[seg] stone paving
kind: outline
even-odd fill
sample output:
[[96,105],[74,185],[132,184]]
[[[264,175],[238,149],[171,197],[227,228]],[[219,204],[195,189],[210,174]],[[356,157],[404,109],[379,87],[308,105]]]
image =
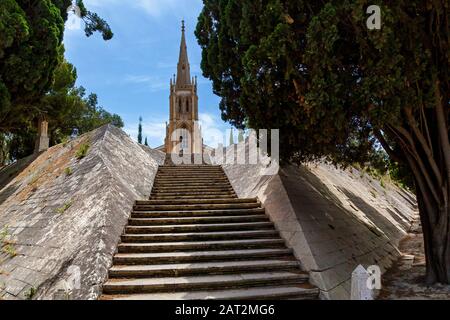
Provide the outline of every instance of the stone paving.
[[[67,143],[56,146],[43,153],[10,182],[0,190],[0,299],[53,299],[58,289],[67,288],[72,289],[70,299],[96,299],[109,267],[134,200],[148,198],[158,166],[164,162],[164,154],[139,145],[131,140],[124,132],[110,125],[107,125]],[[89,147],[86,157],[78,160],[76,155],[79,149],[87,143]]]
[[[352,271],[360,264],[364,266],[377,265],[385,272],[400,255],[398,248],[400,240],[405,237],[412,224],[419,217],[413,195],[388,182],[382,182],[356,170],[340,170],[322,163],[317,163],[301,167],[290,165],[282,167],[276,176],[263,176],[264,166],[228,164],[224,165],[224,169],[239,197],[258,197],[263,203],[267,213],[303,265],[304,269],[310,272],[312,282],[321,289],[321,297],[325,299],[350,299],[350,280]],[[233,148],[227,148],[227,156],[233,155]]]
[[[0,172],[0,299],[52,299],[59,289],[67,287],[75,288],[71,293],[71,299],[97,299],[103,282],[135,199],[148,199],[158,167],[164,163],[165,154],[139,145],[131,140],[124,132],[112,126],[105,126],[66,144],[53,147],[32,162],[22,162],[20,168],[8,167]],[[357,170],[340,170],[320,162],[302,167],[286,165],[275,176],[263,176],[264,166],[225,165],[224,170],[239,198],[258,197],[264,205],[267,213],[304,267],[310,273],[312,281],[321,289],[321,297],[325,299],[349,299],[350,275],[357,265],[378,265],[386,271],[399,256],[399,242],[408,233],[412,223],[417,219],[417,209],[413,195],[388,182],[383,183]],[[87,156],[78,160],[76,154],[85,143],[90,145]],[[70,280],[79,273],[80,284]],[[21,172],[13,178],[4,175],[12,172]]]

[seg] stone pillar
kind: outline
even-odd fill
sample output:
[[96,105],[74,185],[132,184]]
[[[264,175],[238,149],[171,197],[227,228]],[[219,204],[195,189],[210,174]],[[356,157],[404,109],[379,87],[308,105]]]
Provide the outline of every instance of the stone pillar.
[[373,293],[371,288],[368,286],[370,274],[361,264],[352,272],[351,283],[351,300],[373,300]]
[[35,149],[35,153],[40,153],[44,151],[48,150],[49,146],[48,126],[48,122],[46,118],[47,117],[41,117],[39,118],[38,127],[38,132],[36,140]]

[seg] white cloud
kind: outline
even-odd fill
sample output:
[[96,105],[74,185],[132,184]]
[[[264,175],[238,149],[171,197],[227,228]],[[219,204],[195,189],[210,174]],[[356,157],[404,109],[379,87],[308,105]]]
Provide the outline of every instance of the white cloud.
[[196,4],[201,4],[201,0],[85,0],[86,7],[100,7],[109,6],[126,5],[131,6],[137,9],[142,10],[152,17],[159,17],[165,14],[186,15],[186,17],[190,17],[193,15],[198,14],[198,12],[192,12],[194,7],[193,2],[196,2]]
[[201,126],[202,130],[202,134],[205,144],[211,147],[216,147],[220,144],[226,143],[226,139],[227,133],[222,122],[213,115],[208,113],[199,113],[199,122]]
[[135,6],[144,10],[150,15],[154,17],[157,17],[161,15],[165,12],[169,10],[173,10],[176,6],[177,0],[137,0],[133,2],[135,2]]
[[169,85],[170,79],[167,79],[160,76],[142,75],[127,75],[124,79],[125,84],[126,83],[137,84],[145,85],[144,86],[149,89],[150,92],[155,92],[163,90],[169,90]]
[[146,12],[153,17],[159,17],[166,14],[170,14],[179,16],[187,18],[199,14],[194,9],[196,5],[201,4],[201,0],[133,0],[134,5],[138,8],[142,9]]
[[130,83],[146,83],[150,82],[155,79],[154,78],[150,76],[142,75],[127,75],[125,78],[125,82]]

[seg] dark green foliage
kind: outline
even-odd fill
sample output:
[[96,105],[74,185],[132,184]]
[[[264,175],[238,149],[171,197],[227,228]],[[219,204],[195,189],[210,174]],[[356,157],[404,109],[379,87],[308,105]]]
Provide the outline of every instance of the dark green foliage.
[[[52,86],[55,68],[61,63],[61,46],[64,30],[64,22],[67,18],[67,9],[71,4],[71,0],[32,0],[28,1],[8,0],[1,0],[0,5],[0,132],[13,132],[20,131],[27,122],[31,121],[43,111],[38,105],[40,100]],[[112,33],[107,23],[94,14],[86,10],[81,0],[77,4],[83,9],[82,13],[87,35],[91,35],[94,31],[100,31],[105,39],[111,39]]]
[[[45,110],[49,121],[49,128],[51,145],[62,143],[67,137],[71,135],[73,129],[77,128],[80,134],[88,132],[106,124],[110,123],[120,128],[124,126],[122,119],[117,114],[111,114],[98,105],[98,100],[96,95],[92,93],[86,96],[86,90],[82,87],[75,87],[76,77],[76,69],[69,63],[63,60],[55,71],[55,77],[52,87],[47,94],[38,105],[43,110]],[[23,158],[33,153],[35,140],[37,132],[35,123],[30,121],[19,130],[12,133],[0,135],[0,148],[3,144],[4,148],[0,152],[0,164]]]
[[0,60],[0,91],[2,95],[0,99],[0,131],[6,131],[19,130],[22,124],[33,117],[37,111],[34,103],[40,99],[50,87],[54,70],[58,64],[58,51],[62,41],[64,28],[64,22],[59,10],[50,0],[34,1],[25,1],[5,0],[0,3]]
[[144,144],[145,146],[149,146],[148,141],[146,136]]
[[65,168],[64,172],[66,176],[70,176],[74,173],[73,172],[72,168],[68,167],[66,168]]
[[80,134],[88,132],[105,124],[110,123],[120,128],[124,126],[122,119],[117,114],[111,114],[98,105],[98,100],[97,95],[92,93],[86,96],[86,90],[82,87],[75,87],[76,75],[76,70],[70,63],[63,61],[56,70],[55,75],[55,79],[53,87],[47,95],[42,99],[42,109],[48,110],[49,126],[49,131],[51,134],[51,144],[61,143],[65,137],[69,136],[74,128],[78,129]]
[[139,145],[140,144],[142,144],[142,138],[143,140],[142,131],[142,117],[139,118],[138,133],[138,137],[137,137]]
[[34,150],[37,131],[31,124],[30,126],[24,127],[22,131],[10,135],[9,145],[8,149],[9,153],[9,159],[7,160],[12,160],[21,159],[32,154]]
[[26,291],[24,292],[24,296],[26,299],[27,300],[32,300],[36,293],[37,293],[37,289],[33,287],[30,288]]
[[[380,1],[371,2],[364,0],[347,1],[231,0],[204,0],[204,8],[198,20],[196,35],[202,48],[202,68],[204,75],[212,80],[214,92],[222,98],[220,105],[223,119],[242,129],[246,124],[252,128],[280,128],[280,152],[284,159],[300,162],[324,158],[338,164],[348,165],[357,162],[364,165],[377,163],[377,151],[381,143],[391,161],[396,163],[394,172],[405,179],[413,180],[417,194],[426,244],[427,260],[427,281],[448,283],[450,279],[450,218],[449,71],[449,3],[444,0],[419,0],[390,2],[385,5]],[[380,4],[382,12],[382,30],[368,30],[366,9],[369,4]]]
[[244,131],[240,129],[239,131],[238,140],[239,143],[244,142],[245,138],[244,137]]
[[84,143],[82,144],[81,144],[75,155],[75,157],[79,160],[80,160],[86,157],[88,153],[90,146],[90,144],[88,143]]
[[[64,60],[62,41],[64,29],[64,23],[67,19],[67,9],[73,1],[67,0],[20,1],[16,0],[5,0],[0,2],[0,165],[27,156],[33,152],[36,130],[37,116],[47,114],[49,118],[49,129],[51,133],[51,144],[57,143],[70,134],[73,128],[78,128],[82,134],[106,123],[111,123],[122,128],[123,123],[119,116],[110,114],[97,105],[97,97],[93,94],[85,98],[85,88],[75,88],[76,74],[75,68]],[[111,38],[112,34],[108,24],[86,9],[81,1],[76,1],[81,9],[87,35],[91,35],[93,31],[100,31],[105,39]]]
[[85,33],[87,37],[91,36],[95,32],[100,32],[104,40],[109,40],[113,38],[113,33],[106,21],[99,17],[98,14],[88,11],[84,5],[83,0],[77,0],[77,4],[81,11],[82,18],[85,23]]

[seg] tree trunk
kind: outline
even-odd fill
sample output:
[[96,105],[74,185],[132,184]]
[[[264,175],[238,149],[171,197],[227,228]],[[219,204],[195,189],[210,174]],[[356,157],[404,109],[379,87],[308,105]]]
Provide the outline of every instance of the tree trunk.
[[[425,195],[423,191],[417,188],[417,196],[421,221],[424,238],[424,243],[426,259],[426,284],[431,285],[437,283],[450,284],[450,241],[449,222],[450,214],[448,204],[440,203],[432,204],[428,202],[432,195]],[[432,221],[434,217],[440,217],[436,221]]]
[[448,128],[445,112],[438,106],[435,113],[436,117],[429,117],[428,121],[434,119],[439,125],[433,127],[427,124],[428,128],[435,130],[431,135],[432,139],[425,140],[426,135],[417,129],[420,127],[407,108],[406,114],[410,127],[390,127],[391,132],[398,142],[403,154],[402,158],[406,161],[414,177],[420,216],[423,230],[426,261],[426,282],[431,285],[435,283],[450,284],[450,210],[449,206],[450,198],[450,161],[447,157],[450,149],[448,138]]

